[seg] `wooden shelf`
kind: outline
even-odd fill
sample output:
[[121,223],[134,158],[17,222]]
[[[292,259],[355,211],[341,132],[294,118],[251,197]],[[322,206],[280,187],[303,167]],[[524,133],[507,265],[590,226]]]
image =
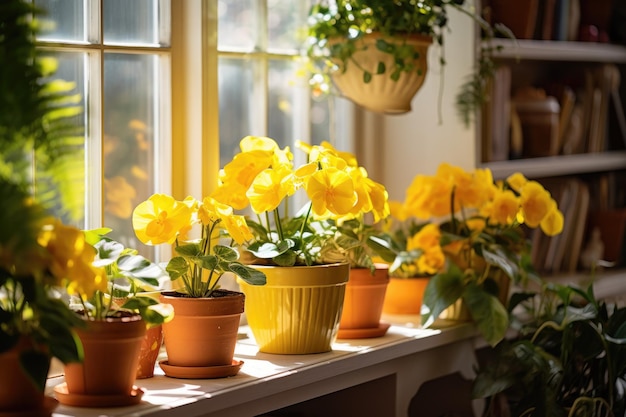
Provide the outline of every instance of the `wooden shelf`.
[[496,39],[491,42],[491,46],[499,46],[500,48],[493,53],[496,58],[528,60],[563,61],[609,63],[626,63],[626,47],[621,45],[598,43],[530,40],[520,39],[521,40]]
[[626,151],[611,151],[613,152],[579,154],[548,157],[512,160],[484,163],[480,165],[483,168],[488,168],[492,171],[494,178],[501,179],[506,177],[516,172],[521,172],[528,178],[536,179],[544,177],[570,175],[585,173],[602,172],[626,169]]
[[[136,384],[144,391],[141,403],[133,406],[112,408],[81,408],[59,405],[53,413],[53,417],[75,416],[80,417],[210,417],[251,417],[268,413],[307,401],[307,407],[316,404],[309,404],[339,391],[353,390],[349,399],[343,399],[344,413],[340,414],[331,407],[314,414],[332,417],[348,415],[367,415],[404,416],[415,393],[424,382],[458,372],[470,378],[476,365],[474,353],[478,336],[476,329],[469,323],[450,325],[437,329],[420,329],[418,316],[395,316],[383,319],[392,325],[384,337],[367,339],[337,340],[331,352],[307,355],[281,355],[260,353],[247,326],[240,327],[241,336],[234,356],[244,362],[241,370],[235,377],[212,379],[179,379],[166,377],[157,364],[154,378],[136,380]],[[64,382],[63,376],[48,379],[46,391],[51,396],[55,386]],[[376,396],[376,404],[362,400]],[[163,350],[159,359],[166,359]],[[381,381],[386,387],[380,390]]]

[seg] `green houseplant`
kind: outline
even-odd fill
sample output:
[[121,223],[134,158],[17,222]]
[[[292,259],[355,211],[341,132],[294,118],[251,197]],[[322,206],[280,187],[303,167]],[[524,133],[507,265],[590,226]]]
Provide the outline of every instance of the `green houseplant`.
[[595,298],[592,284],[586,289],[573,285],[561,285],[540,281],[540,287],[538,291],[516,293],[512,298],[511,308],[519,307],[520,322],[517,327],[518,336],[497,345],[480,367],[474,382],[473,397],[487,399],[484,415],[537,416],[622,416],[626,411],[626,396],[623,389],[626,384],[626,309]]
[[[234,213],[232,207],[223,204],[210,197],[206,197],[200,202],[191,197],[179,201],[166,194],[155,194],[136,207],[133,213],[133,227],[139,240],[147,245],[173,244],[175,255],[167,263],[166,270],[175,289],[162,293],[161,300],[174,306],[174,319],[163,326],[165,343],[168,359],[160,364],[167,375],[175,377],[221,377],[237,374],[242,362],[233,360],[240,317],[244,310],[244,293],[221,289],[219,284],[225,273],[233,274],[253,286],[264,285],[266,280],[263,273],[238,261],[239,253],[230,245],[221,244],[220,238],[227,236],[239,245],[252,236],[243,217]],[[189,236],[199,228],[200,238]],[[204,324],[197,326],[201,318]]]
[[119,406],[133,404],[140,400],[142,391],[133,386],[138,365],[140,346],[148,326],[161,324],[172,318],[171,306],[161,305],[155,298],[147,296],[146,289],[159,289],[159,279],[165,272],[157,265],[138,254],[136,250],[125,248],[119,243],[106,236],[110,229],[99,229],[81,232],[76,241],[93,259],[89,270],[95,271],[94,279],[76,279],[68,283],[67,288],[72,307],[83,321],[83,325],[76,329],[84,352],[83,361],[64,365],[65,383],[55,387],[56,397],[61,403],[76,406]]
[[[242,211],[249,207],[258,218],[248,220],[253,236],[246,245],[252,263],[268,275],[268,286],[255,288],[245,285],[247,318],[260,350],[271,353],[310,353],[330,350],[337,332],[349,269],[345,253],[331,257],[331,250],[322,250],[338,236],[336,229],[326,230],[320,221],[330,220],[343,221],[361,218],[361,214],[372,213],[380,219],[388,209],[385,188],[370,179],[352,156],[338,151],[328,143],[314,146],[297,144],[309,157],[300,165],[295,167],[293,155],[288,147],[281,149],[272,138],[247,136],[240,141],[241,152],[221,170],[219,184],[212,197]],[[303,206],[293,207],[293,202],[299,202]]]
[[[83,266],[88,262],[73,256],[73,252],[55,252],[52,242],[70,242],[66,226],[57,228],[50,218],[52,210],[73,219],[77,212],[75,193],[80,194],[83,186],[75,167],[80,166],[81,137],[69,120],[81,111],[75,104],[79,98],[71,92],[72,84],[50,79],[57,67],[54,59],[42,55],[35,44],[40,12],[28,1],[11,0],[0,3],[0,81],[0,196],[4,204],[0,217],[0,356],[14,355],[10,366],[3,366],[3,374],[11,380],[1,388],[0,411],[10,413],[19,411],[48,412],[57,402],[42,395],[51,358],[55,357],[66,363],[80,360],[82,352],[74,331],[81,322],[60,298],[60,289],[72,276],[62,261],[72,260]],[[58,240],[41,242],[42,235],[57,231]]]
[[[496,31],[511,36],[510,31],[500,25],[492,27],[463,0],[415,0],[399,2],[392,0],[339,0],[335,1],[320,1],[311,8],[309,15],[309,36],[308,53],[314,68],[311,83],[318,92],[328,92],[331,88],[330,78],[344,95],[358,104],[371,110],[388,113],[402,113],[410,110],[410,101],[422,84],[427,71],[427,49],[433,41],[442,47],[449,27],[448,12],[454,8],[476,21],[483,30],[485,38],[491,39]],[[493,73],[488,47],[481,56],[475,71],[458,95],[458,109],[467,123],[471,118],[471,114],[484,100],[484,85]],[[446,64],[441,57],[441,65]]]
[[403,208],[413,221],[421,222],[422,232],[428,226],[431,230],[415,243],[418,266],[422,256],[434,253],[438,256],[424,258],[428,267],[441,266],[430,278],[424,293],[421,311],[421,321],[424,326],[429,327],[451,306],[456,305],[458,312],[466,309],[488,343],[495,345],[503,338],[509,326],[509,320],[506,308],[509,281],[523,282],[535,273],[529,259],[528,243],[522,227],[539,228],[549,236],[562,232],[563,216],[549,192],[539,183],[527,180],[521,173],[513,174],[504,181],[494,181],[490,169],[476,169],[472,173],[445,163],[440,165],[435,175],[417,175],[407,190]]

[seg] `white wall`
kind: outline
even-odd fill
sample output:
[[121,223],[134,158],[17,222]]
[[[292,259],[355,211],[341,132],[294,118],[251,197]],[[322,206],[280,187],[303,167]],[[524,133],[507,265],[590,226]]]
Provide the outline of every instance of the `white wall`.
[[[476,161],[475,152],[475,125],[465,128],[456,114],[455,99],[459,87],[471,72],[474,58],[475,39],[473,19],[452,10],[449,14],[449,27],[453,29],[446,34],[443,52],[447,63],[444,67],[444,74],[440,73],[439,55],[442,49],[435,44],[429,48],[429,70],[424,84],[413,99],[411,112],[402,115],[388,116],[376,116],[368,112],[363,116],[377,118],[382,121],[381,141],[384,145],[378,157],[383,157],[376,180],[382,182],[387,188],[391,199],[398,200],[404,199],[404,191],[417,173],[433,174],[441,162],[448,162],[469,169],[473,169]],[[437,109],[440,84],[443,75],[444,81],[442,108],[442,122],[440,123]]]

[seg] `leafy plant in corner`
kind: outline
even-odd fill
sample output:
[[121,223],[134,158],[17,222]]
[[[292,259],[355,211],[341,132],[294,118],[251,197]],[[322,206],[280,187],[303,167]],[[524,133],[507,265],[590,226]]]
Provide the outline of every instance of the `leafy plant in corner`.
[[623,416],[626,410],[626,308],[595,299],[592,284],[586,290],[577,286],[543,283],[539,293],[529,292],[513,294],[510,309],[520,308],[522,322],[518,337],[511,341],[504,341],[496,347],[491,356],[479,369],[473,386],[473,397],[487,399],[485,411],[486,416],[507,414],[513,416]]

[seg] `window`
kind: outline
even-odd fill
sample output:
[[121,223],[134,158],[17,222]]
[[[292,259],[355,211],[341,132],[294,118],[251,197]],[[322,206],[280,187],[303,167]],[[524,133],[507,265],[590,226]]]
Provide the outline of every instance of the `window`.
[[85,215],[79,226],[86,228],[105,226],[113,229],[111,236],[130,246],[136,246],[131,221],[132,211],[135,205],[156,191],[169,193],[171,169],[167,157],[171,145],[170,70],[170,0],[102,0],[75,1],[71,0],[36,0],[35,5],[47,12],[43,17],[47,23],[38,39],[45,51],[53,53],[58,62],[57,77],[76,82],[76,88],[82,96],[83,118],[77,122],[84,126],[85,142]]
[[[332,119],[335,98],[312,98],[303,57],[305,53],[307,32],[307,15],[312,1],[248,0],[219,0],[217,12],[218,20],[218,54],[220,163],[221,167],[237,153],[239,140],[246,135],[268,136],[274,138],[281,146],[292,145],[297,139],[309,143],[319,143],[323,140],[331,140],[331,128],[335,127]],[[340,106],[347,107],[344,101]]]
[[[217,138],[207,134],[206,124],[219,121],[219,167],[223,166],[237,151],[239,140],[246,135],[273,136],[283,147],[299,140],[314,143],[330,140],[343,149],[349,150],[349,125],[351,106],[347,101],[335,98],[312,98],[307,79],[303,72],[303,57],[306,39],[306,18],[311,1],[267,0],[204,0],[200,2],[173,2],[169,0],[35,0],[36,5],[46,11],[51,26],[38,37],[42,48],[53,53],[59,62],[57,77],[74,82],[83,99],[84,116],[79,122],[85,130],[85,215],[79,227],[92,228],[105,226],[113,229],[111,236],[128,246],[137,247],[145,255],[160,257],[144,245],[137,245],[131,223],[132,209],[154,192],[167,193],[181,199],[188,194],[201,199],[200,193],[211,189],[216,163],[209,162],[211,149],[218,149]],[[342,131],[340,144],[331,132]],[[201,47],[190,52],[190,43],[199,43]],[[334,114],[341,114],[341,123],[333,121]],[[166,254],[167,248],[154,248]]]

